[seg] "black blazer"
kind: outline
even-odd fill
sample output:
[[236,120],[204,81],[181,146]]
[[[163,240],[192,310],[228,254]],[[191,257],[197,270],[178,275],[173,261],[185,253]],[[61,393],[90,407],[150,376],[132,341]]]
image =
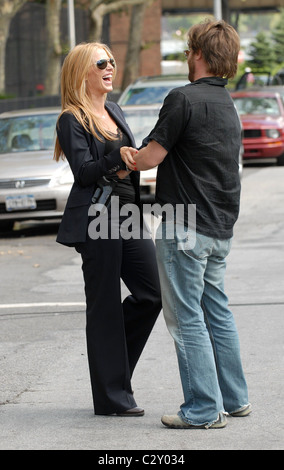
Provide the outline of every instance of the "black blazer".
[[[87,132],[71,113],[65,113],[60,117],[57,127],[57,134],[62,149],[68,161],[74,176],[74,183],[71,189],[59,229],[56,241],[68,246],[73,246],[77,243],[86,241],[88,226],[88,210],[91,204],[91,199],[95,190],[97,180],[101,177],[115,173],[121,169],[125,169],[125,165],[121,158],[119,149],[114,150],[107,155],[104,154],[105,144],[97,139],[91,134]],[[136,147],[134,137],[129,127],[126,122],[121,108],[115,102],[106,102],[105,106],[107,110],[122,131],[130,138],[131,146]],[[139,172],[132,172],[130,175],[135,189],[136,197],[136,204],[140,205],[139,176]]]

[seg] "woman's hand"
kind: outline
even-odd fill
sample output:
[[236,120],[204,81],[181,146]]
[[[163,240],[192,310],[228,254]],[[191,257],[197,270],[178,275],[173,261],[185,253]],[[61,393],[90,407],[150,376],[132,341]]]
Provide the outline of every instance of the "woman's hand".
[[123,146],[125,147],[121,147],[120,151],[121,157],[124,162],[129,169],[134,171],[137,170],[135,161],[134,157],[138,152],[138,150],[134,148]]

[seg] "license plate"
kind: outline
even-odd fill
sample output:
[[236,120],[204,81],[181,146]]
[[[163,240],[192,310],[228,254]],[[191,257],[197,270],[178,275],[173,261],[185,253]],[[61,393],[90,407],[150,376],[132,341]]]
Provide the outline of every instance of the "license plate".
[[6,199],[6,208],[7,212],[15,211],[20,210],[32,210],[36,209],[36,201],[34,196],[32,195],[23,195],[19,196],[7,196]]

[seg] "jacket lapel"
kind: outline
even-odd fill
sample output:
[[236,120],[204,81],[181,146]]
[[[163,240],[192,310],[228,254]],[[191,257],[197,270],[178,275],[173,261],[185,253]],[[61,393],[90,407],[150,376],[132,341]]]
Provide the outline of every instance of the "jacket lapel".
[[129,138],[131,142],[131,146],[135,147],[136,146],[134,137],[132,133],[123,116],[117,111],[119,110],[120,112],[120,108],[114,109],[113,108],[107,101],[105,104],[106,109],[113,118],[118,125],[118,126]]
[[[113,110],[114,106],[106,102],[105,106],[107,110],[112,117],[115,121],[120,129],[128,136],[130,140],[131,146],[135,147],[136,146],[134,137],[122,114],[119,113],[120,108],[114,109]],[[96,146],[98,158],[101,158],[104,154],[105,145],[104,142],[100,141],[92,136],[92,144]]]

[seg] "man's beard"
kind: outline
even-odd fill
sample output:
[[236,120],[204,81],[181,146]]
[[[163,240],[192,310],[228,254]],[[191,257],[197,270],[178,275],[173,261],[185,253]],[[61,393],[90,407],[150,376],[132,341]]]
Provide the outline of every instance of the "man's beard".
[[192,82],[194,81],[195,71],[195,65],[194,61],[190,59],[188,61],[188,66],[189,70],[188,77],[189,81]]

